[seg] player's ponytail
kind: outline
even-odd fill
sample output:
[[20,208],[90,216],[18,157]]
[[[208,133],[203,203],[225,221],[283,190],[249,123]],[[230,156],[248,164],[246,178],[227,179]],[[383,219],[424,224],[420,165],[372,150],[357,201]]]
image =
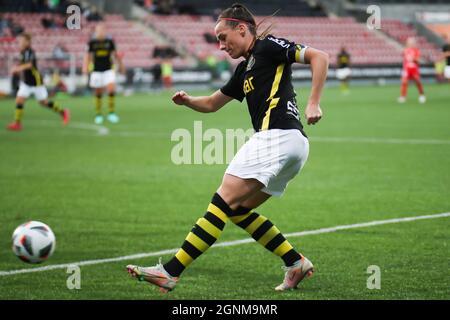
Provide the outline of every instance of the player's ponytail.
[[218,21],[222,20],[226,20],[227,25],[234,28],[241,23],[246,23],[251,34],[260,39],[265,38],[270,32],[273,27],[272,22],[265,30],[258,34],[258,30],[262,23],[268,19],[273,17],[279,10],[275,12],[270,16],[263,19],[257,24],[253,15],[245,6],[239,3],[235,3],[230,7],[224,10],[219,16]]

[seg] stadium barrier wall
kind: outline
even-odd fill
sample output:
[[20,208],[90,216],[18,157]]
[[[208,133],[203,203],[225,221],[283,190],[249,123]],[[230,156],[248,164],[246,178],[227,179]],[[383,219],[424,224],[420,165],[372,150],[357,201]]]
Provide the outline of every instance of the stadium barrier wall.
[[[222,85],[228,80],[224,78],[216,78],[211,70],[207,69],[174,69],[172,80],[174,85],[200,85],[208,87],[217,87]],[[365,80],[399,80],[402,73],[402,65],[359,65],[350,67],[352,71],[351,78],[352,81]],[[131,88],[137,91],[146,91],[156,89],[151,68],[128,68],[125,75],[118,75],[117,80],[118,84],[123,88]],[[87,89],[88,77],[81,74],[81,69],[71,70],[60,70],[62,80],[67,85],[69,93],[78,93],[83,90]],[[311,78],[310,68],[304,67],[302,68],[294,68],[292,74],[292,81],[309,81]],[[10,76],[4,76],[0,78],[0,92],[8,94],[13,94]],[[422,78],[427,79],[435,78],[435,70],[433,65],[422,65],[420,69]],[[51,88],[51,78],[52,70],[48,68],[41,71],[44,77],[44,83]],[[328,81],[336,80],[336,68],[330,67],[328,74]],[[161,83],[159,87],[163,87]]]

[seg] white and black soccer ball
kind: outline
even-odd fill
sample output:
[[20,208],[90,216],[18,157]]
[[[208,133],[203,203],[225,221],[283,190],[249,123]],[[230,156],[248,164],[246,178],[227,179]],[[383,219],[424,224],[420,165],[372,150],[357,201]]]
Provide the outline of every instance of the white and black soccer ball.
[[13,233],[12,238],[13,245],[12,246],[13,251],[18,258],[25,262],[34,264],[43,262],[51,256],[55,250],[56,242],[55,236],[50,227],[43,223],[38,221],[29,221],[17,227]]

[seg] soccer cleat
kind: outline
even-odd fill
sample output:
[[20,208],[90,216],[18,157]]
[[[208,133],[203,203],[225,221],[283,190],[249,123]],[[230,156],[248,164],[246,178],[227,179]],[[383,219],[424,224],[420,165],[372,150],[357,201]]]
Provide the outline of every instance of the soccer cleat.
[[141,267],[133,265],[129,265],[126,267],[129,274],[134,278],[136,278],[140,281],[146,281],[159,287],[161,292],[166,293],[173,290],[175,287],[179,278],[177,277],[173,277],[166,271],[161,263],[161,258],[158,264],[152,267]]
[[20,122],[14,122],[10,124],[9,124],[6,128],[11,131],[18,131],[22,130],[22,127]]
[[70,122],[70,110],[68,109],[64,109],[62,114],[63,120],[63,124],[66,125]]
[[112,123],[114,123],[114,124],[119,122],[120,119],[119,118],[115,113],[109,113],[107,117],[107,120]]
[[103,123],[104,120],[102,115],[96,115],[95,119],[94,120],[95,124],[99,124],[98,125]]
[[406,101],[406,97],[402,96],[400,96],[400,98],[399,96],[397,100],[398,102],[399,103],[405,103]]
[[418,101],[419,99],[419,103],[424,104],[426,101],[426,96],[424,95],[420,95]]
[[274,289],[277,291],[284,291],[294,289],[296,289],[298,285],[304,278],[308,278],[312,276],[314,272],[314,266],[306,257],[302,256],[302,258],[298,261],[291,267],[287,267],[283,266],[283,269],[286,271],[283,283],[279,285]]

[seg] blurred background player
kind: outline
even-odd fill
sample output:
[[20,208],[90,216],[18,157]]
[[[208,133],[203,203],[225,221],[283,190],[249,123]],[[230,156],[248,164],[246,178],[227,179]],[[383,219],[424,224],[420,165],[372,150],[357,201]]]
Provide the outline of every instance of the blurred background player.
[[161,64],[161,72],[163,85],[165,89],[171,89],[173,85],[172,77],[173,75],[173,66],[170,58],[165,58]]
[[416,40],[412,37],[408,38],[406,43],[406,47],[403,53],[403,68],[401,82],[401,95],[398,99],[398,103],[404,103],[406,100],[408,85],[408,80],[414,80],[418,89],[419,93],[419,103],[425,103],[426,99],[420,77],[419,67],[420,51],[416,46]]
[[349,92],[349,79],[351,74],[350,63],[350,54],[347,52],[345,47],[342,47],[337,57],[337,63],[336,78],[340,80],[340,88],[342,93],[344,94],[348,94]]
[[27,99],[32,93],[41,105],[48,108],[61,115],[64,124],[68,124],[70,116],[68,109],[62,109],[57,103],[48,100],[48,93],[46,88],[43,83],[43,79],[37,67],[37,59],[34,51],[31,47],[31,35],[27,33],[23,33],[18,36],[20,52],[20,63],[11,69],[11,74],[21,74],[21,79],[18,91],[16,97],[15,121],[7,126],[7,129],[14,131],[20,131],[22,128],[21,122],[23,113],[24,104]]
[[444,45],[442,49],[443,51],[442,59],[446,61],[446,65],[444,71],[444,76],[447,81],[450,81],[450,35],[446,35],[448,36],[446,37],[447,43]]
[[105,87],[108,94],[108,106],[109,112],[107,118],[111,123],[119,123],[119,118],[115,112],[115,88],[116,76],[113,67],[113,59],[117,62],[121,73],[124,73],[124,68],[121,57],[117,54],[115,44],[112,38],[107,36],[104,25],[100,23],[96,26],[94,38],[89,41],[88,47],[88,51],[85,56],[83,64],[83,73],[86,74],[89,72],[89,68],[92,64],[93,69],[90,75],[89,86],[95,90],[95,106],[96,110],[95,123],[100,125],[104,120],[101,110],[102,106],[102,97]]

